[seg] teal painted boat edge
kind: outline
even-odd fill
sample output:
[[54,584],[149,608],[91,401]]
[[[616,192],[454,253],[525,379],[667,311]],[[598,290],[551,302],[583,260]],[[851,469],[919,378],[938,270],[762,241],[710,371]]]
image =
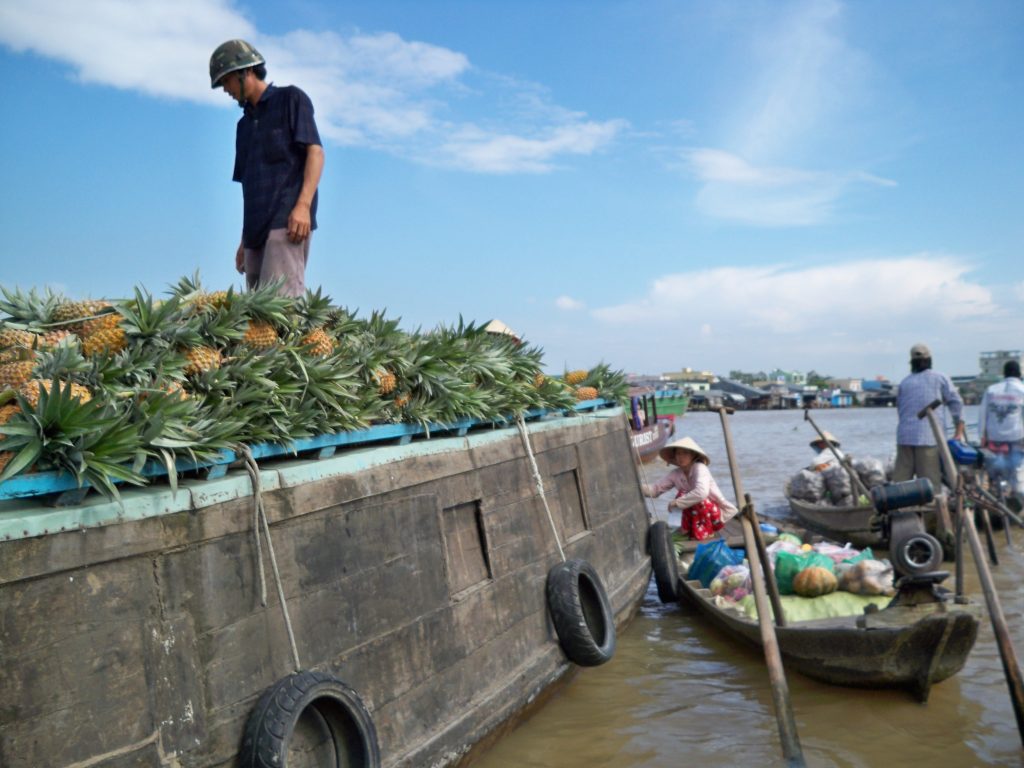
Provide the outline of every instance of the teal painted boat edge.
[[[409,439],[420,436],[444,435],[452,432],[464,434],[474,427],[501,424],[515,424],[514,417],[505,420],[487,421],[469,418],[461,419],[454,422],[433,424],[427,427],[407,423],[374,425],[363,429],[320,435],[295,441],[288,444],[262,444],[251,446],[250,450],[255,459],[278,457],[289,454],[298,455],[332,447],[375,443],[397,439]],[[45,471],[16,476],[0,484],[0,502],[10,499],[22,499],[48,495],[87,487],[89,483],[81,483],[67,472]],[[233,451],[222,451],[216,459],[204,462],[195,462],[183,459],[178,459],[177,468],[179,473],[229,464],[241,458]],[[575,411],[582,412],[615,407],[615,403],[600,398],[576,404]],[[165,465],[151,460],[142,470],[143,477],[156,478],[167,475]],[[537,409],[524,412],[524,419],[540,418],[556,412]]]
[[[252,482],[246,472],[237,472],[212,479],[190,479],[181,481],[176,492],[165,486],[123,488],[120,501],[94,496],[73,507],[53,507],[33,498],[11,498],[0,501],[0,542],[89,528],[94,528],[185,511],[198,511],[213,505],[253,495]],[[518,437],[514,423],[495,427],[491,430],[394,445],[363,445],[362,449],[347,452],[321,459],[300,459],[270,468],[261,468],[260,483],[262,492],[291,487],[334,477],[357,474],[373,467],[417,457],[464,451]],[[529,433],[569,428],[595,420],[623,416],[623,409],[616,406],[565,416],[549,413],[525,424]],[[272,456],[279,456],[288,451],[279,451]]]

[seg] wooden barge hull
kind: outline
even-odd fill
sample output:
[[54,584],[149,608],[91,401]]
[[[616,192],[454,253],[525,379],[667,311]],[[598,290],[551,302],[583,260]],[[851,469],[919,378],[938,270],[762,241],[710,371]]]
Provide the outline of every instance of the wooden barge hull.
[[[376,727],[383,766],[445,766],[454,764],[572,667],[558,643],[545,598],[545,577],[560,558],[519,431],[506,428],[398,445],[357,449],[318,461],[295,459],[261,467],[260,484],[301,666],[334,675],[358,692]],[[63,511],[16,500],[0,504],[0,701],[0,764],[8,768],[159,766],[218,767],[235,765],[247,719],[262,692],[295,669],[269,563],[267,567],[267,606],[261,606],[254,533],[254,494],[249,475],[237,467],[220,479],[184,481],[176,493],[158,488],[124,490],[122,504],[95,499]],[[588,560],[603,581],[617,625],[629,619],[643,598],[650,576],[647,511],[638,489],[627,422],[620,408],[602,412],[530,422],[527,429],[565,556]]]

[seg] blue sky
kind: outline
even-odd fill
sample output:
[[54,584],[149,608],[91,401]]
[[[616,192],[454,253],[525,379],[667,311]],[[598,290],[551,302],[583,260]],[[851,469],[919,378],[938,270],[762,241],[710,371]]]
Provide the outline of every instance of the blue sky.
[[301,86],[313,99],[327,158],[307,281],[359,313],[385,308],[409,329],[498,317],[543,349],[549,371],[607,362],[626,371],[811,369],[838,376],[903,376],[910,345],[927,341],[938,369],[957,375],[976,372],[979,351],[1024,348],[1024,140],[1024,5],[1017,0],[754,2],[493,0],[470,2],[279,0],[273,3],[215,0],[0,0],[0,159],[4,180],[0,213],[0,285],[52,286],[74,296],[124,296],[138,283],[157,293],[196,269],[211,289],[241,284],[232,263],[240,229],[240,189],[230,181],[237,106],[208,83],[208,55],[223,39],[246,37],[266,56],[270,81]]

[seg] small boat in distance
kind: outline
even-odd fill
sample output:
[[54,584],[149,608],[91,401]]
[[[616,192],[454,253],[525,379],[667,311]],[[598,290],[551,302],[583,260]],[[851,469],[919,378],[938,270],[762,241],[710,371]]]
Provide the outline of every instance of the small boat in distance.
[[653,397],[655,401],[658,413],[665,416],[672,415],[678,418],[684,416],[689,405],[690,398],[688,394],[681,389],[677,388],[655,390]]
[[[888,543],[879,530],[872,527],[871,519],[876,514],[872,504],[860,504],[835,506],[827,503],[813,503],[790,495],[790,485],[788,481],[783,490],[791,511],[800,524],[815,533],[840,542],[848,542],[858,547],[881,547]],[[919,509],[926,530],[933,533],[936,529],[936,515],[933,507],[931,505]]]
[[628,415],[631,445],[642,462],[649,462],[656,458],[659,452],[675,433],[675,414],[659,415],[654,389],[649,387],[633,387],[629,389],[630,407]]

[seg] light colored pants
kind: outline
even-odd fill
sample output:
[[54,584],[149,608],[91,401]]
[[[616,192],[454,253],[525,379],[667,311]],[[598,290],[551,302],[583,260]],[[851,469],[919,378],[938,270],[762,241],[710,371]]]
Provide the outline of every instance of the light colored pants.
[[917,477],[926,477],[932,482],[933,492],[937,495],[943,492],[941,465],[937,446],[918,446],[898,445],[895,464],[892,476],[892,482],[900,482],[913,479]]
[[288,238],[286,228],[271,229],[263,247],[258,249],[244,248],[244,260],[247,285],[250,290],[266,285],[283,278],[279,293],[284,296],[299,297],[305,293],[304,275],[307,262],[312,234],[300,243],[292,243]]

